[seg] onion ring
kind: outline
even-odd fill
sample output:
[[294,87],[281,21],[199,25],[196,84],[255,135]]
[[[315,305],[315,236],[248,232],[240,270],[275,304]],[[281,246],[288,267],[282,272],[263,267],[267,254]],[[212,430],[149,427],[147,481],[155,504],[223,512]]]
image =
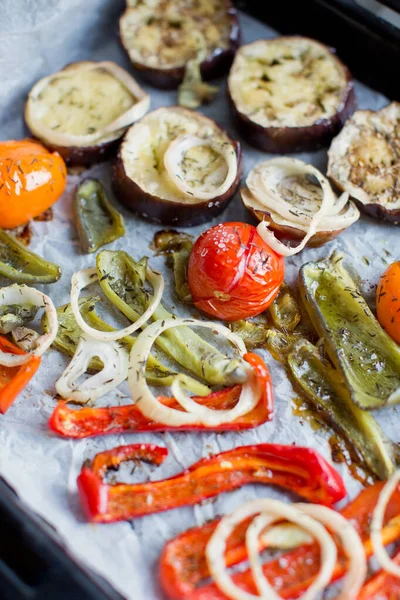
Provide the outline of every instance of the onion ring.
[[[298,503],[300,504],[289,505],[278,500],[258,499],[245,504],[219,522],[207,545],[205,553],[209,571],[220,590],[233,600],[277,600],[281,598],[275,591],[264,575],[258,551],[260,535],[264,539],[268,532],[263,534],[266,528],[283,518],[291,522],[302,531],[311,534],[321,545],[321,566],[317,577],[300,599],[305,600],[313,600],[331,581],[337,558],[336,546],[330,534],[326,531],[325,526],[339,536],[349,561],[349,567],[341,593],[334,600],[352,600],[356,598],[364,582],[367,572],[367,563],[361,539],[351,523],[336,511],[321,505]],[[225,566],[225,551],[228,538],[238,524],[251,516],[255,517],[246,530],[246,545],[250,566],[255,584],[260,595],[255,595],[245,591],[234,583]]]
[[172,387],[176,394],[175,398],[183,408],[190,409],[187,413],[161,404],[148,387],[145,376],[145,370],[149,354],[156,338],[165,331],[174,327],[191,325],[208,328],[223,335],[234,344],[241,355],[247,352],[246,348],[241,338],[222,325],[211,322],[204,322],[193,319],[166,319],[157,321],[149,325],[138,337],[131,351],[128,381],[134,402],[143,415],[152,420],[170,426],[194,425],[203,424],[207,426],[217,426],[223,423],[229,422],[251,411],[258,404],[260,393],[255,376],[250,366],[244,365],[247,375],[247,380],[243,385],[239,399],[234,408],[229,410],[214,410],[199,406],[194,406],[195,402],[184,393],[181,386],[185,381],[183,377],[178,375],[177,383]]
[[[297,159],[285,158],[276,158],[261,163],[251,170],[246,181],[246,187],[242,192],[245,203],[250,205],[256,201],[255,209],[268,211],[273,221],[281,225],[299,229],[306,234],[300,243],[294,247],[290,247],[280,242],[268,228],[269,222],[263,220],[257,227],[258,232],[267,244],[274,250],[284,256],[292,256],[302,250],[313,236],[320,231],[345,229],[359,218],[359,212],[355,205],[350,201],[347,193],[342,194],[338,199],[333,191],[327,178],[323,176],[318,169]],[[305,208],[299,207],[285,200],[278,190],[280,182],[286,177],[312,175],[318,182],[322,191],[322,198],[319,204],[318,198],[310,196],[304,199]]]
[[41,335],[37,340],[34,349],[22,355],[0,351],[0,364],[9,367],[19,366],[28,362],[32,356],[40,356],[48,349],[55,339],[58,331],[58,322],[56,310],[52,301],[48,296],[34,288],[21,284],[14,284],[0,289],[0,304],[11,305],[18,305],[24,302],[30,303],[37,307],[44,309],[48,319],[49,332]]
[[381,533],[383,525],[383,521],[386,508],[391,496],[395,490],[400,480],[400,469],[395,471],[383,488],[379,496],[379,498],[373,513],[371,524],[371,540],[376,560],[382,568],[389,573],[397,577],[400,577],[400,566],[395,564],[388,554],[382,543]]
[[81,314],[79,308],[79,299],[80,291],[89,285],[98,281],[98,276],[96,268],[87,268],[74,273],[71,280],[71,294],[70,296],[71,308],[77,323],[82,330],[89,336],[94,339],[104,341],[116,341],[126,336],[130,335],[142,327],[151,317],[157,308],[161,301],[164,288],[164,280],[162,275],[157,272],[147,268],[146,276],[154,288],[154,295],[151,303],[143,314],[132,324],[120,330],[106,332],[95,329],[86,323]]
[[[234,182],[236,178],[238,170],[238,165],[236,152],[232,146],[227,144],[219,145],[209,138],[205,139],[192,135],[184,135],[177,138],[170,143],[164,155],[164,165],[170,178],[179,190],[185,194],[198,199],[207,200],[211,200],[220,196],[227,192]],[[185,181],[184,175],[179,167],[183,160],[183,155],[187,153],[190,149],[198,146],[208,146],[218,154],[223,157],[227,166],[227,172],[224,180],[218,187],[214,187],[210,192],[203,191],[189,185]]]
[[[57,393],[64,398],[83,404],[92,402],[110,391],[125,380],[128,374],[129,356],[125,348],[116,342],[106,342],[85,337],[80,340],[75,353],[70,363],[58,380],[55,385]],[[78,386],[74,383],[87,371],[90,361],[95,355],[102,361],[104,366],[102,370],[91,376]]]

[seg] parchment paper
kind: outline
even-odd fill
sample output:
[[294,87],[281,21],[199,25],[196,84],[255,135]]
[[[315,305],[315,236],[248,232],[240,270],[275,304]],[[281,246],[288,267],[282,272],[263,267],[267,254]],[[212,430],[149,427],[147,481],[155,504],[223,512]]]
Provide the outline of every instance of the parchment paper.
[[[326,433],[313,431],[309,424],[292,415],[291,400],[294,394],[282,368],[266,353],[262,353],[272,372],[276,404],[276,416],[273,422],[251,431],[228,434],[202,433],[115,435],[80,441],[67,441],[52,435],[47,428],[47,420],[54,407],[54,383],[68,362],[58,351],[51,351],[44,357],[42,367],[32,383],[4,416],[0,416],[0,472],[30,507],[54,525],[72,554],[108,579],[128,599],[149,600],[161,597],[157,575],[157,561],[164,543],[179,532],[232,509],[246,499],[278,493],[263,486],[246,488],[220,497],[203,505],[152,516],[127,523],[93,526],[85,522],[77,497],[76,478],[83,461],[97,452],[123,443],[150,442],[168,446],[170,455],[166,463],[156,470],[141,470],[141,479],[156,479],[174,474],[211,452],[223,451],[240,445],[264,441],[314,446],[327,458],[331,456]],[[3,0],[0,13],[1,139],[18,138],[25,136],[22,114],[25,95],[35,81],[70,62],[83,59],[112,60],[131,69],[117,39],[117,21],[124,4],[116,0]],[[337,246],[347,253],[365,282],[365,293],[372,294],[378,278],[389,262],[400,258],[399,229],[363,218],[342,236],[323,248],[303,251],[301,255],[286,261],[288,281],[294,281],[301,263],[327,255]],[[54,221],[35,223],[31,248],[63,267],[63,277],[58,283],[43,287],[57,306],[69,301],[70,278],[74,271],[94,264],[94,257],[80,254],[71,212],[71,194],[79,179],[70,175],[68,190],[54,208]],[[127,236],[108,247],[114,249],[122,248],[138,258],[145,254],[152,256],[149,246],[157,227],[136,218],[121,208],[126,220]],[[203,111],[235,135],[228,114],[223,81],[217,100]],[[241,20],[245,43],[264,37],[273,37],[275,32],[243,14]],[[357,83],[358,107],[376,109],[382,107],[388,101],[381,95]],[[379,412],[379,419],[394,441],[400,441],[397,408]],[[150,89],[152,108],[175,103],[176,93]],[[219,220],[246,220],[247,216],[237,196]],[[244,173],[267,156],[244,145]],[[298,156],[324,170],[326,166],[326,151]],[[92,167],[87,175],[99,177],[109,186],[109,165]],[[352,498],[360,485],[352,480],[345,465],[339,465],[338,469],[344,477]],[[165,305],[173,305],[171,272],[166,271]],[[151,258],[151,265],[165,271],[164,258]],[[117,403],[123,394],[116,391],[106,399],[111,404]],[[190,231],[196,235],[204,229],[203,225]],[[365,256],[371,260],[369,268],[361,258]],[[178,304],[175,311],[184,314]]]

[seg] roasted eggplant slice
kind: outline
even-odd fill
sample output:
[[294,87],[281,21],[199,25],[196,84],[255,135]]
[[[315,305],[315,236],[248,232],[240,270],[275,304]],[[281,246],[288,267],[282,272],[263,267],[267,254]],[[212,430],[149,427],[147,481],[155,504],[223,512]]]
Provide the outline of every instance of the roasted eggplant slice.
[[257,41],[241,47],[236,54],[228,79],[228,90],[233,116],[241,135],[252,145],[264,151],[280,153],[313,150],[326,145],[339,130],[355,109],[355,98],[352,79],[348,70],[328,47],[316,41],[302,37],[293,36]]
[[362,210],[373,217],[386,219],[400,226],[400,103],[395,102],[376,112],[365,110],[356,111],[340,133],[333,141],[328,153],[328,175],[339,188],[348,192]]
[[222,212],[236,191],[239,184],[241,171],[241,152],[239,144],[231,139],[215,122],[194,111],[178,107],[169,107],[156,110],[148,114],[128,130],[121,145],[114,171],[114,190],[120,201],[132,211],[147,219],[167,225],[191,226],[204,223]]
[[44,78],[37,82],[30,92],[25,110],[25,120],[32,133],[48,147],[59,152],[69,164],[87,165],[105,158],[122,136],[127,127],[140,118],[147,112],[150,102],[149,96],[138,85],[131,75],[114,63],[85,61],[70,64],[61,71]]
[[122,42],[132,63],[151,84],[159,88],[170,89],[176,88],[183,80],[187,64],[201,53],[203,57],[200,67],[201,74],[204,79],[210,79],[224,74],[230,67],[235,52],[239,44],[240,33],[236,10],[232,6],[230,0],[156,0],[130,1],[120,20],[120,34]]
[[306,263],[300,270],[300,291],[306,308],[312,322],[320,337],[324,338],[327,353],[343,377],[354,403],[362,409],[369,410],[388,405],[400,403],[400,348],[386,333],[375,318],[349,273],[343,266],[343,255],[334,252],[330,258],[317,262]]
[[332,189],[329,182],[316,168],[297,159],[281,157],[265,161],[255,166],[248,175],[245,187],[241,189],[242,200],[246,208],[260,221],[268,220],[268,227],[280,237],[291,239],[304,239],[308,235],[307,246],[319,246],[331,240],[359,219],[359,212],[354,203],[348,201],[348,194],[343,194],[339,199]]

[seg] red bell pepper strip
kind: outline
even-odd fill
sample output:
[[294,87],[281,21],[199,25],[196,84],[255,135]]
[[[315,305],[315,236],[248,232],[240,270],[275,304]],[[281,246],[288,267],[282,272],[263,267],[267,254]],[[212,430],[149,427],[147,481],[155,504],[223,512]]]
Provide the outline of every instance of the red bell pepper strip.
[[[153,421],[145,417],[135,405],[129,405],[101,408],[82,408],[78,410],[70,409],[65,402],[59,403],[50,418],[49,423],[50,429],[63,436],[73,438],[82,438],[90,436],[124,432],[162,431],[185,430],[204,430],[223,431],[253,428],[273,419],[273,395],[270,374],[267,367],[261,357],[254,353],[248,353],[243,357],[254,369],[262,391],[258,404],[251,412],[233,421],[218,426],[210,427],[203,425],[172,427]],[[233,408],[238,401],[241,390],[240,384],[235,386],[214,392],[205,397],[196,397],[195,401],[209,408],[220,410]],[[163,404],[175,409],[182,410],[174,398],[166,397],[159,397],[158,400]]]
[[[357,600],[400,600],[400,578],[393,575],[383,570],[375,574],[363,587],[358,596]],[[398,565],[400,565],[400,550],[395,556],[393,560]]]
[[103,471],[96,466],[100,463],[108,464],[117,457],[118,464],[123,460],[142,459],[143,452],[149,461],[157,463],[166,457],[167,450],[153,446],[141,445],[124,446],[97,455],[91,465],[84,465],[78,478],[78,487],[82,503],[89,520],[93,522],[112,522],[130,519],[187,505],[192,505],[224,492],[233,490],[249,483],[261,483],[280,486],[295,492],[306,499],[330,506],[343,498],[346,493],[343,481],[338,473],[314,449],[272,444],[261,444],[241,447],[202,459],[183,472],[173,477],[163,480],[134,484],[121,483],[112,485],[103,482]]
[[[40,365],[41,361],[41,357],[32,356],[28,362],[20,366],[8,367],[0,364],[0,413],[4,414],[19,394],[26,386],[36,372]],[[27,354],[22,349],[10,342],[7,338],[0,336],[0,351],[21,355]]]
[[[228,600],[213,582],[199,588],[202,581],[209,577],[205,554],[207,544],[219,521],[217,519],[202,526],[188,530],[167,543],[161,556],[159,568],[159,575],[162,588],[167,598],[171,600]],[[283,555],[278,559],[270,561],[263,566],[263,572],[283,598],[295,598],[311,585],[319,569],[320,551],[316,544],[312,543],[298,548]],[[380,482],[364,490],[342,510],[341,514],[352,522],[362,539],[367,557],[373,555],[370,537],[370,522],[372,512],[377,502],[384,483]],[[400,515],[400,489],[397,489],[390,501],[386,514],[382,537],[384,543],[388,544],[400,539],[400,519],[394,518]],[[226,555],[226,566],[233,566],[247,559],[245,535],[249,519],[237,527],[228,541]],[[252,576],[251,571],[248,569],[232,576],[233,580],[245,590],[253,594],[257,593]],[[332,582],[343,576],[346,570],[346,561],[340,552],[339,559],[335,569]],[[363,596],[361,600],[366,600],[370,596]]]

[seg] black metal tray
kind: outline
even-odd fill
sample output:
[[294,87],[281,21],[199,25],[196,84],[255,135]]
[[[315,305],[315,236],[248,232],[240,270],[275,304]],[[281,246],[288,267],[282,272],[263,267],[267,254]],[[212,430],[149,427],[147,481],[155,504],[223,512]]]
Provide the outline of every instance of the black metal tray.
[[[0,477],[0,600],[123,600],[121,596],[102,578],[77,563],[66,551],[53,528],[27,508],[5,481]],[[395,67],[400,63],[400,30],[393,25],[377,17],[351,0],[280,0],[276,1],[242,0],[235,3],[242,9],[283,33],[308,35],[337,48],[339,55],[350,68],[356,78],[393,99],[400,99],[400,87]],[[385,4],[400,12],[400,0],[384,0]]]

